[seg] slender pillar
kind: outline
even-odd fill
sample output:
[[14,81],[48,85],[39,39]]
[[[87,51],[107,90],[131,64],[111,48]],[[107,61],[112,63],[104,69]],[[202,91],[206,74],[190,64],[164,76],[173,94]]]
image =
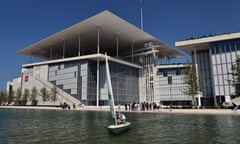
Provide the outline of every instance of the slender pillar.
[[[196,71],[196,75],[198,80],[199,79],[198,70],[197,60],[196,53],[196,49],[194,49],[194,60]],[[198,93],[198,106],[201,107],[201,96],[200,98],[201,95],[202,94]],[[197,81],[198,87],[199,85],[199,81]]]
[[81,34],[79,34],[78,41],[78,56],[82,55],[81,54],[80,50],[81,52]]
[[[96,93],[96,106],[99,107],[99,59],[97,59],[97,83],[96,90],[97,88]],[[100,34],[99,35],[100,31],[100,29],[99,31],[100,27],[97,27],[97,52],[99,55],[100,48],[99,44]]]
[[99,54],[100,49],[99,45],[100,33],[99,35],[100,31],[100,27],[98,25],[97,27],[97,53]]
[[133,40],[131,44],[131,48],[132,52],[131,50],[132,55],[131,58],[133,63],[133,48],[134,50]]
[[66,41],[64,39],[63,44],[63,53],[62,58],[65,58],[65,49]]
[[99,60],[97,60],[97,86],[96,99],[96,106],[99,107]]
[[116,57],[118,57],[118,43],[119,39],[118,35],[116,35]]
[[52,46],[50,49],[50,60],[52,60]]

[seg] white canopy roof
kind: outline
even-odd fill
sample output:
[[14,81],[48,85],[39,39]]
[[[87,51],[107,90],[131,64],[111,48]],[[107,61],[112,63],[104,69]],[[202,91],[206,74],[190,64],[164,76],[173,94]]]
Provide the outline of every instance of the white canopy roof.
[[[133,44],[133,48],[134,50],[143,48],[145,42],[151,42],[156,45],[160,45],[160,51],[157,55],[160,57],[168,56],[169,57],[178,57],[182,55],[162,42],[150,35],[122,19],[117,16],[106,10],[92,17],[74,25],[57,33],[27,47],[19,51],[18,53],[23,55],[27,55],[31,56],[45,59],[49,59],[51,54],[54,57],[59,57],[64,53],[68,57],[77,56],[78,52],[79,44],[79,38],[80,42],[81,55],[97,53],[97,42],[98,28],[99,30],[99,37],[100,53],[107,53],[112,56],[116,55],[116,50],[117,38],[118,36],[118,52],[120,56],[122,52],[123,53],[130,52]],[[65,51],[63,53],[63,47],[65,47]]]

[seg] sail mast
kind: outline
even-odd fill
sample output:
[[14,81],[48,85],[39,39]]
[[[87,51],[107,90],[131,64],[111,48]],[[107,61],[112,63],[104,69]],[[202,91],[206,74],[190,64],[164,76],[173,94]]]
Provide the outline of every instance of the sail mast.
[[114,99],[112,87],[110,73],[108,61],[108,57],[106,53],[105,52],[106,64],[106,74],[108,89],[108,95],[110,108],[112,116],[113,117],[115,121],[115,125],[117,125],[117,122],[115,108]]

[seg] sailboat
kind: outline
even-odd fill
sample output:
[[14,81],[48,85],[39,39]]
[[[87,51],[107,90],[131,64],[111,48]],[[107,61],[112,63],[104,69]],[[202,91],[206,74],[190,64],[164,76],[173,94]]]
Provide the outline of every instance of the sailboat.
[[117,134],[118,134],[126,130],[128,130],[131,124],[130,122],[125,121],[124,123],[118,124],[117,121],[117,117],[115,108],[113,92],[112,87],[110,73],[108,61],[108,57],[106,53],[105,55],[106,59],[106,74],[108,89],[108,95],[110,108],[111,114],[114,120],[114,124],[110,125],[107,127],[112,133]]

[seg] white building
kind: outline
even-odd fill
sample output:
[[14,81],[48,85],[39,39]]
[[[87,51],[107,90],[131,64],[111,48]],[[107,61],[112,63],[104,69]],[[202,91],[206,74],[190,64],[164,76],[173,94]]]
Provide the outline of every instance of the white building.
[[198,66],[198,72],[203,80],[203,96],[201,99],[201,103],[204,105],[220,105],[224,102],[227,102],[231,100],[231,96],[235,94],[235,90],[231,83],[228,81],[232,79],[232,71],[231,69],[236,60],[237,56],[240,56],[240,33],[239,32],[235,33],[232,33],[213,36],[206,37],[187,40],[179,41],[175,43],[176,47],[177,47],[192,55],[193,62]]
[[[148,101],[150,102],[159,101],[159,97],[155,95],[154,81],[156,67],[153,63],[166,57],[171,58],[180,57],[182,55],[159,40],[108,11],[103,12],[59,32],[21,50],[18,53],[22,55],[44,59],[44,61],[40,62],[24,64],[23,67],[20,87],[23,92],[26,89],[32,89],[34,85],[38,90],[45,86],[49,90],[55,86],[57,87],[58,95],[59,98],[70,103],[81,103],[85,105],[92,105],[99,106],[108,104],[107,89],[105,79],[105,52],[110,56],[110,65],[111,77],[113,85],[113,92],[116,104],[127,104],[125,103]],[[41,103],[41,97],[37,98]]]
[[184,90],[186,86],[185,82],[184,84],[186,72],[188,70],[189,66],[190,65],[184,64],[169,64],[167,65],[162,65],[156,66],[156,70],[157,68],[155,79],[154,77],[155,91],[154,89],[156,99],[163,105],[182,106],[188,106],[192,105],[192,97],[188,95],[184,94]]

